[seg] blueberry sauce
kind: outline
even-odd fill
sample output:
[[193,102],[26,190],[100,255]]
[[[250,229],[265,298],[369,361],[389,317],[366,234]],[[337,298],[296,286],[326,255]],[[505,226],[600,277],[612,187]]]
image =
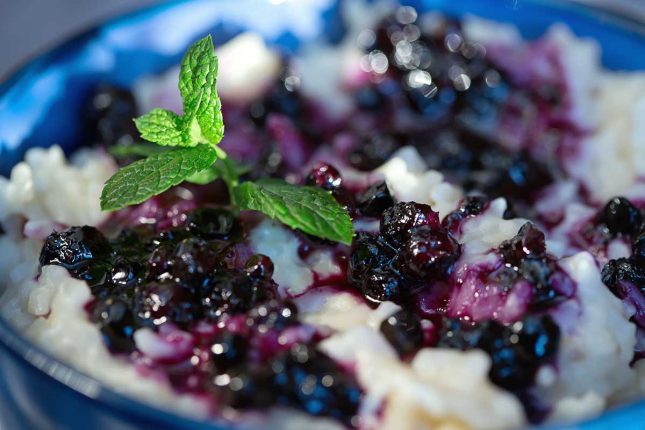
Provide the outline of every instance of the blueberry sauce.
[[[125,229],[111,241],[93,227],[75,227],[63,232],[54,232],[48,237],[40,258],[41,265],[55,264],[65,267],[72,276],[88,281],[95,299],[87,307],[90,319],[99,327],[107,347],[114,353],[126,354],[135,359],[140,353],[134,337],[136,330],[148,328],[183,339],[197,338],[198,342],[191,347],[179,348],[171,356],[157,357],[150,366],[164,373],[179,392],[204,393],[234,408],[265,408],[276,404],[301,409],[313,415],[328,416],[352,426],[362,392],[352,375],[314,347],[321,338],[314,328],[303,324],[297,319],[298,311],[291,301],[278,298],[273,277],[274,265],[269,257],[257,253],[242,261],[238,256],[243,254],[245,227],[238,217],[224,207],[206,207],[189,212],[182,227],[160,231],[144,226]],[[204,327],[215,328],[210,334]]]

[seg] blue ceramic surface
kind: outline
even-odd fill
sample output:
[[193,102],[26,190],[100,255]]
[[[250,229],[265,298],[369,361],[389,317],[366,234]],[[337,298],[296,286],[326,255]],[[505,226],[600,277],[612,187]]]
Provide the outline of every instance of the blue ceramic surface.
[[[338,4],[333,0],[294,0],[285,2],[264,0],[199,0],[190,2],[174,2],[116,19],[81,35],[32,61],[0,86],[0,174],[6,175],[29,147],[59,144],[69,152],[83,143],[83,133],[79,122],[83,100],[90,88],[98,82],[110,82],[127,86],[143,75],[158,73],[178,62],[186,47],[193,41],[207,33],[213,34],[216,43],[223,42],[241,31],[252,30],[261,34],[272,44],[288,52],[296,50],[301,43],[321,36],[333,42],[342,37],[343,27],[338,17]],[[0,318],[0,429],[23,429],[220,429],[225,428],[175,416],[128,399],[102,387],[100,383],[58,362],[17,335],[7,322]],[[611,69],[645,70],[645,34],[643,26],[599,12],[554,1],[519,0],[417,0],[404,2],[424,10],[433,9],[457,16],[469,13],[516,24],[526,38],[537,37],[554,21],[565,21],[577,35],[593,37],[602,45],[604,64]],[[610,412],[595,420],[566,428],[585,430],[645,430],[645,400]]]

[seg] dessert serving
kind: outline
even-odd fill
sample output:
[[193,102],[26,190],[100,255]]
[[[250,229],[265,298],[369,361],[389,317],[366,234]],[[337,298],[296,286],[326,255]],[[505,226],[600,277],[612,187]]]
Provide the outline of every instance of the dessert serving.
[[8,178],[0,178],[0,314],[35,345],[120,393],[188,417],[245,428],[472,429],[518,429],[544,423],[570,423],[594,417],[613,407],[645,398],[645,119],[645,73],[603,70],[598,45],[557,24],[536,41],[523,40],[514,27],[470,16],[460,21],[435,12],[419,13],[413,7],[346,2],[344,40],[310,42],[288,56],[253,33],[243,33],[216,48],[208,34],[189,47],[179,66],[125,88],[106,81],[90,92],[81,121],[87,132],[87,145],[67,157],[59,146],[30,149]]

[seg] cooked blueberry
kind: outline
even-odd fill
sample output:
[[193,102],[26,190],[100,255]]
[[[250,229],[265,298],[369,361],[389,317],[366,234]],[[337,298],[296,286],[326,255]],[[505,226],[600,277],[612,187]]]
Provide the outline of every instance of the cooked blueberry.
[[501,387],[511,390],[519,390],[533,383],[535,373],[541,365],[549,362],[556,355],[560,332],[558,326],[547,316],[542,317],[528,317],[520,324],[510,327],[504,327],[498,324],[492,324],[479,341],[478,347],[482,348],[491,356],[492,364],[490,375],[492,381]]
[[358,233],[352,244],[348,267],[348,279],[356,285],[361,285],[365,276],[374,270],[391,267],[392,262],[396,255],[396,249],[380,238],[366,233]]
[[274,270],[274,266],[272,260],[268,256],[261,254],[257,254],[250,257],[245,264],[245,269],[249,275],[255,278],[260,279],[271,279],[273,275]]
[[522,322],[522,327],[520,333],[520,345],[532,356],[539,360],[552,358],[556,355],[560,337],[559,327],[555,323],[550,317],[542,317],[528,316]]
[[73,227],[63,232],[55,232],[48,236],[42,249],[39,259],[40,265],[59,265],[67,269],[72,276],[87,281],[90,286],[94,286],[103,283],[109,266],[106,260],[110,257],[111,248],[109,243],[100,231],[93,227],[85,226],[81,227]]
[[108,242],[100,231],[93,227],[85,226],[81,227],[72,227],[68,230],[63,232],[55,232],[48,236],[40,255],[40,265],[54,264],[63,266],[69,269],[73,269],[79,265],[96,258],[104,258],[108,256],[110,252],[110,246]]
[[620,297],[622,297],[618,284],[622,281],[627,281],[639,287],[645,296],[645,261],[640,258],[629,257],[631,258],[622,258],[611,260],[603,267],[602,274],[602,282],[609,287],[612,292]]
[[441,225],[452,233],[456,233],[459,229],[464,219],[481,214],[487,206],[488,201],[485,197],[477,195],[469,195],[464,198],[457,209],[449,213],[442,221]]
[[427,226],[434,228],[439,226],[439,217],[437,212],[433,211],[431,207],[427,205],[413,202],[400,202],[385,210],[382,215],[380,222],[380,231],[383,236],[394,243],[399,243],[404,241],[414,227]]
[[134,97],[130,91],[117,87],[104,85],[97,88],[91,96],[89,100],[89,107],[85,109],[87,122],[93,133],[95,133],[100,143],[107,145],[127,145],[133,143],[140,137],[132,119],[138,115],[137,108]]
[[488,203],[488,199],[486,197],[478,195],[467,195],[462,201],[460,205],[460,209],[462,209],[465,214],[471,216],[478,215],[482,213],[486,207]]
[[532,290],[533,294],[531,300],[531,306],[535,309],[541,309],[553,305],[561,298],[552,284],[552,279],[553,275],[557,269],[556,265],[549,260],[544,258],[526,258],[520,262],[519,269],[519,273],[532,284]]
[[306,178],[306,184],[312,186],[316,186],[326,190],[333,191],[339,189],[342,184],[342,179],[338,170],[329,164],[325,163],[318,163],[312,170]]
[[154,248],[147,261],[147,276],[149,279],[166,278],[173,277],[170,273],[172,269],[172,261],[176,246],[174,243],[162,243]]
[[202,208],[194,211],[187,215],[186,226],[189,233],[198,237],[211,240],[214,239],[226,240],[236,238],[240,233],[240,227],[236,218],[229,210],[221,208]]
[[384,210],[394,205],[394,200],[385,182],[380,182],[369,187],[357,196],[357,208],[364,216],[380,217]]
[[195,238],[189,238],[181,241],[176,247],[170,261],[171,266],[169,273],[174,277],[185,282],[199,282],[212,273],[222,265],[223,251],[221,242],[207,241]]
[[351,424],[353,417],[356,415],[361,397],[361,392],[357,383],[348,375],[341,371],[336,363],[327,356],[306,345],[295,345],[286,357],[275,360],[272,364],[272,368],[275,373],[274,382],[280,404],[299,408],[314,416],[328,416],[336,419],[346,424]]
[[516,343],[513,337],[505,327],[496,323],[489,324],[489,329],[485,331],[480,339],[478,346],[489,354],[492,364],[489,374],[491,381],[495,384],[503,388],[510,390],[519,390],[532,384],[534,375],[536,369],[526,363],[520,349],[516,348]]
[[393,270],[383,269],[374,269],[368,273],[362,281],[362,292],[365,298],[371,303],[376,304],[386,301],[391,301],[398,302],[400,297],[404,294],[405,286],[405,282],[399,273]]
[[498,248],[500,253],[506,262],[511,264],[518,265],[524,259],[528,257],[540,257],[545,255],[546,249],[545,238],[544,233],[539,230],[534,224],[527,222],[520,229],[517,235],[511,239],[505,241],[500,244]]
[[489,375],[493,383],[501,387],[515,392],[523,390],[532,385],[538,368],[554,359],[559,343],[560,333],[559,328],[549,316],[528,316],[523,321],[507,326],[501,324],[495,321],[486,321],[475,323],[452,320],[445,322],[438,346],[466,350],[477,348],[484,350],[490,356],[492,363]]
[[631,235],[635,235],[640,232],[643,221],[643,217],[639,209],[634,206],[629,200],[623,197],[615,197],[607,203],[603,211],[602,219],[611,233],[615,235],[620,234]]
[[235,366],[242,364],[247,354],[248,344],[247,340],[241,335],[229,332],[221,332],[213,341],[210,349],[213,364],[217,373],[221,373]]
[[217,318],[226,312],[232,314],[246,312],[258,304],[275,298],[275,284],[269,280],[259,280],[249,276],[246,272],[233,270],[225,272],[217,272],[208,280],[208,284],[204,288],[209,290],[202,300],[203,305],[207,313],[210,318]]
[[504,220],[508,220],[513,219],[518,217],[518,214],[514,207],[513,203],[507,200],[507,206],[503,213],[502,217]]
[[123,259],[119,259],[113,263],[113,265],[108,275],[108,281],[111,286],[119,288],[125,288],[132,287],[136,284],[141,281],[142,269],[138,264]]
[[460,256],[460,247],[457,241],[445,230],[441,228],[432,228],[428,226],[422,226],[412,230],[407,238],[403,243],[401,247],[401,252],[404,264],[402,269],[410,276],[421,278],[426,278],[434,276],[442,276],[446,275],[451,264],[455,262]]
[[94,303],[92,307],[92,320],[98,324],[106,344],[112,351],[119,352],[131,352],[134,348],[134,344],[133,335],[136,327],[134,316],[127,303],[121,300],[109,298],[107,300]]
[[424,337],[423,331],[419,320],[410,312],[404,310],[400,310],[383,321],[380,326],[380,331],[401,355],[407,355],[412,353],[418,349],[423,345]]
[[534,159],[527,152],[521,152],[511,157],[506,168],[502,170],[498,180],[488,184],[486,191],[492,191],[497,188],[498,192],[494,195],[508,196],[522,200],[531,200],[535,191],[541,189],[552,182],[553,178],[547,167]]

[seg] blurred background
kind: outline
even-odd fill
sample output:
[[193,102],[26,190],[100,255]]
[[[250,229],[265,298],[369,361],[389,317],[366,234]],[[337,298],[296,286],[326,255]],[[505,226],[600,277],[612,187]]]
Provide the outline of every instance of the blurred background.
[[[34,55],[55,45],[66,38],[83,30],[105,19],[127,11],[173,0],[0,0],[0,81],[17,66]],[[606,8],[613,12],[626,15],[645,24],[645,0],[572,0],[577,2]],[[521,7],[522,0],[490,0],[507,2],[510,7]],[[294,1],[308,1],[306,0],[290,0]]]

